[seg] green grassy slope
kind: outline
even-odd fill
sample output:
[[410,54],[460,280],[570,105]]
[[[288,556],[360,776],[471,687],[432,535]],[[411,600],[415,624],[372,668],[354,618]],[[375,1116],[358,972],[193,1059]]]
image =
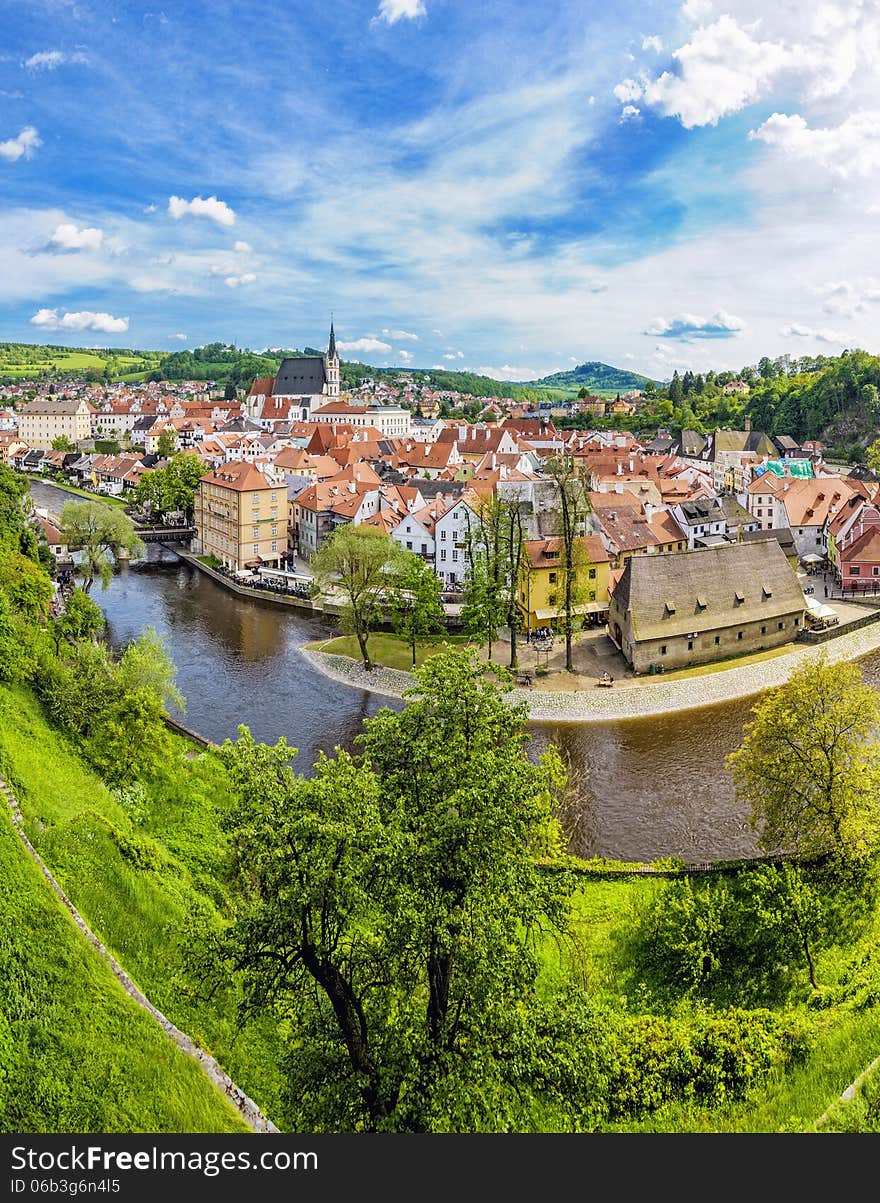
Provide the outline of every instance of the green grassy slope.
[[58,732],[49,728],[35,699],[25,689],[0,688],[0,765],[18,796],[28,837],[85,919],[154,1005],[209,1052],[273,1120],[279,1083],[272,1050],[272,1032],[253,1025],[237,1036],[235,1000],[220,994],[209,1002],[198,998],[183,949],[189,923],[216,926],[224,901],[224,886],[217,876],[224,842],[217,824],[217,809],[225,796],[222,774],[211,755],[184,759],[185,741],[179,740],[180,759],[147,794],[113,795]]
[[236,1111],[193,1060],[179,1050],[159,1026],[128,997],[98,953],[92,949],[17,838],[4,803],[0,811],[0,1119],[0,1131],[13,1132],[245,1132],[249,1130]]

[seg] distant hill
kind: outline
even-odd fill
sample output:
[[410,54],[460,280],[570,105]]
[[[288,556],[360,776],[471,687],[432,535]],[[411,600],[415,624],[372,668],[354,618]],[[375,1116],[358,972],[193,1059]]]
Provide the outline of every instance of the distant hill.
[[535,381],[525,382],[526,387],[539,388],[552,388],[579,391],[582,387],[594,392],[625,391],[644,388],[649,378],[627,370],[617,368],[598,361],[592,361],[581,364],[569,371],[557,372]]

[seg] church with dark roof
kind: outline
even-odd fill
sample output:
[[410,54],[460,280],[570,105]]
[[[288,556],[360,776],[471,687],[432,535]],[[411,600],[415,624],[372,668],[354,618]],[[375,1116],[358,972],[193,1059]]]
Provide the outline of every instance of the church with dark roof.
[[340,378],[339,360],[336,344],[334,326],[331,320],[328,348],[325,355],[285,357],[275,377],[258,378],[253,381],[247,400],[248,416],[267,428],[281,421],[308,421],[314,411],[339,398]]

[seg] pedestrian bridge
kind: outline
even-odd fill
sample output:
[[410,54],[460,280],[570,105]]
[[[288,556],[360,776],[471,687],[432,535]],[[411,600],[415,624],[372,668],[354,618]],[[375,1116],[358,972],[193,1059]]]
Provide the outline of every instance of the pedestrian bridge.
[[190,542],[196,533],[196,527],[158,527],[156,528],[136,528],[137,535],[144,542],[165,542],[169,543],[176,542],[183,543]]

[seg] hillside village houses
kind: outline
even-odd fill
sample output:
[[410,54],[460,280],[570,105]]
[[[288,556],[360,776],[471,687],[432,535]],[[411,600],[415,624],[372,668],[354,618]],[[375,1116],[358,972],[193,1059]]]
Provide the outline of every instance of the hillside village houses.
[[[441,401],[458,410],[475,399],[443,390],[416,389],[408,373],[343,392],[333,323],[326,354],[287,356],[274,377],[256,378],[242,398],[220,399],[206,382],[155,381],[128,385],[71,385],[58,397],[41,388],[33,402],[14,394],[14,408],[0,415],[0,458],[23,471],[64,475],[74,483],[124,497],[144,474],[164,465],[157,452],[161,433],[172,432],[178,449],[200,456],[205,470],[196,494],[194,551],[238,572],[298,557],[302,571],[333,530],[346,523],[372,525],[431,564],[447,591],[464,587],[485,504],[495,497],[518,503],[526,536],[518,602],[524,630],[559,626],[564,608],[557,494],[543,467],[550,455],[570,454],[588,488],[589,512],[577,534],[575,609],[578,624],[605,630],[636,672],[717,658],[794,639],[802,627],[805,598],[795,570],[827,561],[837,580],[852,589],[880,579],[880,515],[876,481],[835,474],[822,462],[822,447],[752,430],[664,433],[643,442],[629,432],[561,429],[545,411],[531,412],[512,400],[482,398],[480,421],[438,417]],[[111,456],[94,451],[92,439],[116,439],[122,450]],[[51,443],[65,433],[77,451],[51,451]]]

